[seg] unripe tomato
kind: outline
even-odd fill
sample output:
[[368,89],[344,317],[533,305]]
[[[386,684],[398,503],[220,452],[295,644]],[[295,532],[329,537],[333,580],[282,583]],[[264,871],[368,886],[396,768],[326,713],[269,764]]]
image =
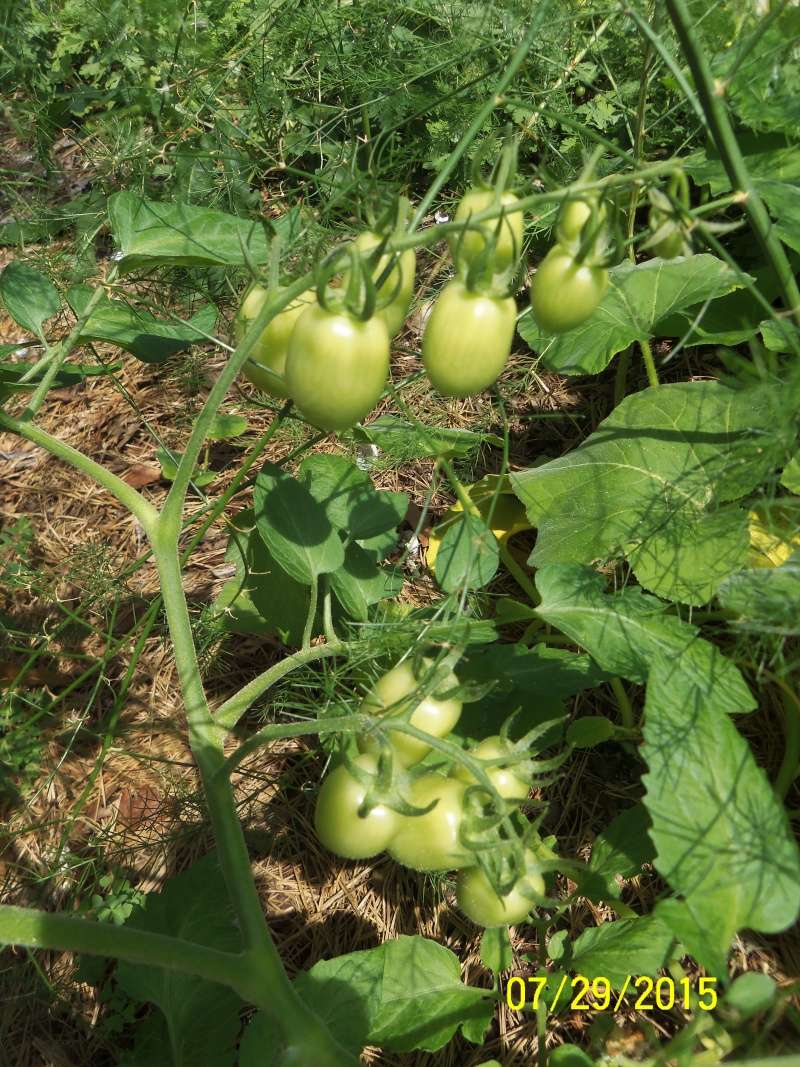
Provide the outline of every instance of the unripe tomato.
[[556,229],[559,242],[570,244],[579,240],[584,226],[595,210],[593,206],[585,200],[575,199],[566,201],[563,205],[559,215]]
[[459,907],[476,924],[483,927],[496,927],[516,924],[525,920],[537,900],[545,895],[545,883],[537,868],[535,856],[529,853],[526,857],[529,868],[505,896],[499,896],[482,870],[476,867],[459,872],[456,884],[456,896]]
[[[328,774],[319,792],[315,812],[315,829],[320,841],[329,851],[348,859],[361,859],[375,856],[386,848],[399,827],[400,817],[395,811],[382,805],[374,806],[365,817],[358,814],[368,789],[349,773],[346,764],[341,764]],[[373,756],[365,754],[357,757],[353,762],[373,775],[377,769],[377,762]]]
[[[662,239],[653,245],[649,246],[650,251],[656,256],[667,259],[672,259],[682,254],[686,251],[684,236],[676,222],[669,230]],[[658,209],[651,208],[649,215],[649,223],[651,230],[655,233],[666,223],[666,218]]]
[[[316,298],[315,290],[310,289],[275,316],[259,336],[242,371],[245,377],[260,389],[274,396],[286,398],[289,394],[284,377],[289,339],[299,316]],[[254,283],[245,295],[234,324],[235,339],[238,343],[272,294],[264,287]]]
[[600,303],[608,287],[608,271],[604,268],[577,263],[571,254],[556,244],[547,254],[535,274],[530,284],[530,294],[533,313],[540,328],[549,333],[562,333],[577,327],[591,315]]
[[[414,706],[409,722],[416,727],[436,737],[444,737],[449,734],[461,715],[462,701],[452,698],[442,699],[429,695],[421,699],[411,696],[419,687],[419,680],[415,675],[410,661],[406,660],[394,667],[380,678],[363,700],[360,710],[365,713],[375,715],[404,715]],[[392,730],[390,734],[392,747],[400,764],[409,766],[422,760],[431,749],[430,745],[414,737]],[[452,671],[439,686],[441,693],[458,686],[458,679]],[[367,738],[359,738],[359,747],[367,751],[377,751],[377,742]],[[425,658],[424,667],[431,668],[433,661]]]
[[[494,259],[494,270],[498,273],[505,271],[517,261],[521,253],[524,233],[523,211],[512,211],[504,215],[502,225],[495,238]],[[448,234],[448,242],[452,257],[460,256],[460,260],[468,267],[483,253],[486,242],[484,234],[494,235],[497,229],[497,218],[480,223],[478,227],[470,228],[463,233],[457,232]],[[495,205],[495,193],[493,189],[471,189],[462,198],[455,213],[454,221],[464,222],[471,216],[486,210]],[[519,201],[514,192],[506,191],[500,197],[500,204],[509,209]]]
[[[395,265],[384,283],[378,290],[378,297],[384,299],[393,298],[377,313],[385,320],[390,338],[395,336],[401,330],[408,312],[414,292],[416,265],[416,255],[414,249],[408,249],[401,253]],[[359,235],[355,242],[356,247],[363,253],[368,253],[381,242],[381,236],[371,231],[367,231]],[[373,279],[378,279],[392,258],[388,253],[381,257],[373,272]]]
[[[526,800],[530,792],[530,783],[519,768],[496,766],[486,766],[486,772],[500,796],[506,799],[520,801]],[[493,760],[510,754],[512,750],[510,743],[497,734],[483,740],[475,748],[470,750],[470,755],[480,760]],[[464,766],[458,765],[453,772],[453,776],[469,784],[480,784],[472,773]]]
[[418,871],[434,871],[454,869],[475,863],[474,853],[459,843],[459,833],[463,815],[463,798],[467,787],[462,783],[433,771],[414,780],[409,790],[408,801],[422,808],[435,799],[438,804],[426,814],[418,816],[402,816],[398,830],[389,847],[389,853],[397,862]]
[[302,312],[290,337],[286,366],[286,382],[291,396],[304,418],[325,430],[341,430],[352,426],[372,410],[382,394],[389,372],[389,339],[385,321],[376,315],[362,322],[345,310],[327,310],[315,303]]
[[499,297],[472,291],[458,278],[454,278],[442,290],[426,323],[422,347],[422,359],[431,384],[444,396],[463,397],[481,392],[495,381],[503,369],[510,353],[516,325],[516,304],[512,297]]

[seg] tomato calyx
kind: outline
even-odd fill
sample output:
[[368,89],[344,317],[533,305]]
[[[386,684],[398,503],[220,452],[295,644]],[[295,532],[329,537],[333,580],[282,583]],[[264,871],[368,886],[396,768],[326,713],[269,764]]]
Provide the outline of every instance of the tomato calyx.
[[677,169],[671,176],[665,192],[657,188],[648,189],[648,197],[651,205],[648,216],[650,236],[642,245],[642,249],[650,250],[657,256],[668,260],[680,255],[692,255],[690,234],[691,221],[687,214],[690,206],[690,194],[688,180],[682,169]]

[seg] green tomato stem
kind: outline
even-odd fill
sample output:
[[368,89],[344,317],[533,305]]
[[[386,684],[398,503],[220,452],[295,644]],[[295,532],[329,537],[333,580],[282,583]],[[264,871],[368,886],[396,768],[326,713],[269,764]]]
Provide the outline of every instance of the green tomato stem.
[[351,733],[364,731],[371,723],[369,717],[359,713],[345,716],[339,716],[321,720],[314,720],[282,724],[271,724],[258,731],[241,744],[219,769],[217,773],[220,777],[228,776],[251,754],[270,742],[293,737],[316,735],[322,736],[332,733]]
[[666,0],[666,6],[694,79],[696,91],[719,154],[732,185],[746,194],[744,208],[749,217],[755,235],[777,276],[787,310],[791,312],[796,322],[800,323],[800,295],[793,271],[766,209],[752,181],[723,101],[725,86],[713,79],[706,55],[699,43],[684,0]]
[[649,386],[656,387],[660,384],[649,340],[640,340],[639,343],[647,375]]
[[189,974],[238,988],[238,973],[243,956],[206,947],[173,937],[132,928],[28,908],[0,905],[0,943],[108,957]]
[[226,730],[231,730],[257,699],[279,680],[299,667],[317,660],[338,655],[346,655],[350,646],[344,642],[321,644],[289,655],[276,664],[268,668],[220,705],[213,717],[216,724]]
[[154,530],[158,517],[158,512],[140,493],[114,474],[72,446],[53,436],[30,422],[23,422],[0,411],[0,427],[18,435],[47,450],[54,456],[90,477],[113,495],[137,520],[148,535]]

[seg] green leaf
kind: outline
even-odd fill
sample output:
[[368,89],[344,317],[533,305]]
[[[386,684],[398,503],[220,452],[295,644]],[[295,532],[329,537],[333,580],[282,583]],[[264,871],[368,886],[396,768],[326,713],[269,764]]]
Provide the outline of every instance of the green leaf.
[[164,203],[144,199],[129,191],[120,191],[109,198],[108,205],[111,229],[118,247],[117,259],[121,271],[164,265],[205,266],[245,266],[248,258],[252,263],[263,264],[269,260],[269,240],[264,227],[283,233],[293,231],[297,224],[297,213],[290,213],[274,225],[264,220],[249,220],[220,211],[178,202]]
[[800,328],[785,320],[776,321],[769,319],[764,321],[758,326],[765,346],[769,351],[782,353],[795,351],[800,349]]
[[539,570],[535,582],[543,600],[537,609],[539,615],[588,650],[604,670],[638,683],[647,681],[653,660],[661,653],[670,661],[672,676],[670,683],[692,688],[720,712],[739,712],[753,709],[755,702],[736,665],[722,655],[716,647],[698,636],[698,628],[667,612],[668,605],[630,585],[613,594],[605,593],[605,577],[585,567],[551,564]]
[[485,967],[497,975],[511,968],[514,960],[514,956],[507,927],[486,928],[482,935],[480,945],[480,958]]
[[[178,466],[182,457],[182,453],[168,450],[160,447],[156,452],[156,457],[161,467],[162,475],[166,480],[173,481],[177,474]],[[191,479],[194,485],[201,488],[214,482],[218,476],[218,472],[198,467],[194,471]]]
[[609,740],[614,734],[614,725],[604,716],[587,716],[578,719],[571,723],[567,731],[566,737],[567,743],[577,748],[590,748]]
[[[387,1052],[405,1052],[417,1049],[433,1052],[444,1046],[464,1021],[479,1020],[486,1026],[494,1012],[493,992],[462,984],[459,960],[450,950],[435,942],[418,936],[401,936],[372,949],[350,953],[320,963],[298,976],[294,984],[299,994],[320,1016],[340,1043],[357,1053],[367,1044],[377,1045]],[[255,1067],[263,1062],[255,1058],[241,1058],[239,1067]],[[241,1053],[252,1057],[246,1034]]]
[[534,727],[550,720],[562,720],[565,714],[563,704],[568,698],[604,682],[609,678],[590,658],[565,650],[539,645],[530,648],[521,644],[496,643],[487,646],[468,650],[459,666],[459,676],[463,682],[481,686],[492,682],[492,688],[478,700],[466,704],[454,732],[459,737],[474,743],[496,733],[506,718],[517,708],[521,711],[514,720],[514,736],[518,737]]
[[10,316],[23,328],[40,337],[43,323],[52,317],[60,310],[60,300],[58,292],[48,278],[28,265],[17,261],[11,261],[0,274],[0,296]]
[[784,634],[800,634],[800,553],[796,553],[779,567],[762,567],[742,571],[730,577],[721,587],[718,594],[721,605],[739,616],[737,626],[759,632],[778,632]]
[[652,862],[655,853],[649,836],[650,818],[646,808],[640,803],[622,811],[596,839],[592,847],[589,870],[604,881],[603,890],[597,895],[592,895],[589,899],[598,900],[619,898],[620,889],[615,876],[627,878],[640,873],[643,865]]
[[[122,961],[117,967],[117,980],[124,991],[135,1000],[155,1004],[166,1018],[170,1044],[161,1050],[162,1063],[171,1067],[228,1067],[236,1062],[235,1046],[239,1030],[240,999],[227,987],[179,972]],[[126,923],[127,927],[181,938],[222,951],[236,952],[241,950],[241,941],[229,901],[229,894],[214,854],[201,860],[183,874],[167,880],[160,892],[147,894],[141,910],[134,911]]]
[[264,464],[256,479],[254,491],[255,513],[259,531],[271,554],[278,563],[295,581],[309,585],[321,574],[336,571],[344,562],[345,554],[342,542],[323,506],[314,498],[307,487],[278,466],[269,462]]
[[555,561],[585,563],[621,555],[628,557],[641,584],[663,596],[691,604],[706,604],[724,577],[743,566],[747,550],[746,514],[735,507],[721,507],[751,491],[782,458],[786,444],[781,438],[787,424],[778,391],[773,386],[736,390],[714,381],[662,385],[627,397],[576,450],[543,465],[511,475],[512,484],[539,533],[529,562],[538,566]]
[[569,966],[571,970],[591,980],[603,977],[608,978],[614,989],[621,990],[628,975],[655,975],[668,961],[673,938],[671,931],[653,915],[604,923],[586,930],[575,940]]
[[690,955],[713,976],[726,982],[728,973],[727,954],[732,937],[727,916],[723,913],[695,912],[693,904],[672,897],[657,902],[654,913],[672,932],[681,945],[681,953]]
[[247,419],[242,416],[233,414],[218,414],[213,419],[207,435],[209,440],[216,441],[237,438],[247,431],[248,424]]
[[234,633],[257,634],[279,634],[284,643],[295,647],[301,644],[310,603],[310,592],[308,586],[294,581],[276,562],[269,552],[256,527],[254,511],[247,510],[240,513],[233,519],[230,538],[225,559],[236,564],[236,576],[225,584],[214,603],[214,611],[221,616],[225,630]]
[[[108,366],[101,364],[87,364],[65,363],[58,371],[52,383],[53,388],[74,385],[89,377],[105,375],[119,368],[119,364]],[[30,369],[33,364],[27,361],[15,362],[0,361],[0,390],[6,390],[16,392],[33,391],[40,379],[39,375],[34,376],[31,380],[23,383],[19,381],[20,377]]]
[[480,517],[466,513],[459,520],[448,527],[440,544],[436,558],[435,571],[436,581],[445,592],[455,592],[465,588],[470,589],[482,588],[489,583],[497,571],[499,563],[499,547],[496,537]]
[[[129,352],[143,362],[151,364],[162,363],[174,354],[187,348],[192,344],[206,341],[213,333],[218,313],[215,305],[208,305],[195,314],[185,325],[158,319],[149,313],[121,301],[103,297],[81,330],[80,337],[82,341],[102,341],[114,344]],[[67,299],[76,314],[81,315],[93,291],[89,286],[76,286],[69,290]]]
[[778,994],[778,987],[773,979],[767,974],[760,972],[748,972],[738,976],[731,985],[726,994],[724,1002],[726,1007],[734,1010],[742,1018],[750,1018],[769,1009],[776,1001]]
[[599,374],[616,354],[637,341],[650,341],[658,322],[670,314],[741,288],[743,283],[736,273],[723,262],[712,255],[700,254],[686,258],[680,257],[673,260],[652,259],[639,264],[625,262],[611,269],[609,288],[600,305],[582,325],[562,335],[554,336],[541,330],[530,311],[519,320],[519,332],[532,349],[541,355],[543,364],[550,369],[566,375]]
[[298,475],[316,501],[322,505],[331,523],[350,538],[357,540],[367,540],[397,527],[402,521],[408,509],[408,497],[406,493],[377,491],[367,474],[345,457],[327,454],[318,454],[306,458],[300,465]]
[[728,717],[703,694],[676,676],[673,663],[663,656],[654,656],[646,697],[643,756],[650,771],[642,778],[647,790],[644,801],[652,820],[651,836],[656,848],[655,866],[674,891],[682,897],[697,929],[712,932],[714,955],[726,955],[734,933],[745,927],[766,933],[779,932],[794,923],[800,911],[800,855],[783,808],[747,744]]
[[595,1061],[584,1051],[574,1044],[563,1044],[551,1050],[548,1056],[548,1067],[595,1067]]
[[384,598],[398,595],[403,583],[402,575],[391,568],[380,568],[377,564],[374,555],[368,552],[357,544],[349,544],[345,551],[345,557],[343,565],[331,574],[331,588],[347,614],[352,618],[362,622],[367,620],[369,607]]

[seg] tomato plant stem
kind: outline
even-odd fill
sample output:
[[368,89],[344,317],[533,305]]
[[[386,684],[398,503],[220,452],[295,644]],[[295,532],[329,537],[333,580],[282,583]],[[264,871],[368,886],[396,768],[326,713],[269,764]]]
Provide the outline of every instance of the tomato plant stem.
[[218,707],[213,717],[216,724],[227,730],[232,729],[253,703],[268,689],[287,674],[301,666],[319,659],[341,654],[346,654],[349,646],[344,642],[319,645],[286,656],[279,662],[268,668]]
[[659,384],[659,381],[650,343],[648,340],[641,340],[639,343],[647,375],[649,385],[656,388]]
[[610,685],[616,699],[623,725],[629,729],[635,729],[635,718],[632,706],[627,693],[619,677],[615,677],[610,680]]
[[0,411],[0,427],[18,435],[45,449],[57,458],[85,474],[110,492],[139,522],[147,534],[154,529],[158,514],[155,508],[136,490],[110,471],[70,445],[51,435],[34,424],[16,419]]
[[241,744],[219,769],[219,776],[228,775],[252,753],[269,742],[292,737],[315,735],[323,735],[331,733],[350,733],[362,731],[369,725],[369,718],[362,714],[332,717],[328,719],[303,721],[299,722],[271,724],[258,731]]
[[743,204],[757,239],[776,273],[787,309],[793,314],[795,321],[800,322],[800,296],[793,270],[764,205],[751,179],[724,103],[725,83],[713,79],[706,54],[701,46],[689,15],[685,0],[666,0],[666,6],[695,82],[695,88],[718,152],[733,187],[746,195]]

